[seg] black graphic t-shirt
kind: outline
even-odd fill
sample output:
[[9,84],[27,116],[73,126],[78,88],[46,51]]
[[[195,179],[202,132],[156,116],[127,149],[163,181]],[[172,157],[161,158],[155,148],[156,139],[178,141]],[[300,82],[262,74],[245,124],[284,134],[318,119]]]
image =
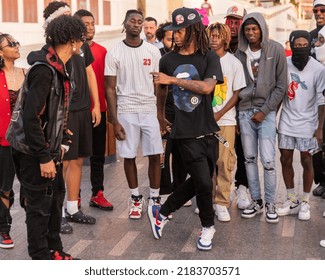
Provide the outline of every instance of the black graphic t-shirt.
[[[194,138],[202,135],[206,135],[220,130],[214,119],[212,107],[211,95],[206,95],[198,94],[175,85],[171,85],[174,100],[175,114],[175,121],[174,121],[171,133],[171,138],[178,139]],[[223,76],[220,64],[220,59],[214,52],[209,51],[204,55],[198,52],[191,55],[183,55],[173,52],[171,52],[163,56],[160,61],[160,72],[182,79],[193,80],[203,80],[207,78],[212,78],[218,81],[218,83],[223,83]]]

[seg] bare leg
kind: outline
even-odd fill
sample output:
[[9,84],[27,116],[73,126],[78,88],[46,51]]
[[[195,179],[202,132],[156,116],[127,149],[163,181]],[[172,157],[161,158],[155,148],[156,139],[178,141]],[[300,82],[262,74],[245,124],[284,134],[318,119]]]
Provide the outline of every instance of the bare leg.
[[160,163],[160,155],[158,154],[156,155],[150,155],[149,158],[149,160],[148,175],[149,179],[150,187],[154,189],[159,189],[160,185],[161,168]]
[[128,184],[129,188],[136,188],[138,187],[137,168],[135,160],[135,158],[125,158],[124,161],[124,169]]
[[287,189],[295,188],[294,187],[294,172],[292,164],[293,162],[293,150],[281,149],[280,148],[281,155],[280,159],[282,167],[282,173],[285,185]]

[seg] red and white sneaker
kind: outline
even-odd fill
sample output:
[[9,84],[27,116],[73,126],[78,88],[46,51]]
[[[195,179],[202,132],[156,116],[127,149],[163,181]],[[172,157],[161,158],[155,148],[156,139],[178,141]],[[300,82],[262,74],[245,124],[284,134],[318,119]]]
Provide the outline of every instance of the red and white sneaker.
[[91,197],[91,199],[89,203],[89,206],[94,207],[96,207],[103,210],[113,210],[113,206],[104,196],[104,194],[102,190],[100,190],[99,192],[98,190],[97,196],[95,196]]
[[0,248],[7,249],[13,248],[14,246],[14,244],[12,238],[10,236],[9,232],[0,232]]
[[132,219],[137,219],[141,218],[142,214],[142,209],[145,202],[145,201],[142,195],[137,196],[131,195],[130,199],[131,204],[129,207],[129,218]]
[[54,260],[80,260],[80,259],[72,257],[71,255],[64,252],[65,251],[59,251],[55,250],[51,252],[51,259]]

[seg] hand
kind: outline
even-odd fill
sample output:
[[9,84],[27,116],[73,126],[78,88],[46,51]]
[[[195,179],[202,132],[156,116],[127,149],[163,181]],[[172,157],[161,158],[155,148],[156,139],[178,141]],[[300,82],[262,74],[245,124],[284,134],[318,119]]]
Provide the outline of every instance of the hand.
[[94,107],[92,111],[92,123],[94,124],[93,127],[94,127],[98,126],[101,120],[101,115],[100,108],[98,107]]
[[163,84],[167,85],[170,84],[170,76],[167,75],[161,72],[151,72],[149,73],[153,75],[153,82],[156,84]]
[[315,131],[313,136],[316,138],[319,145],[320,146],[322,146],[323,142],[323,133],[322,128],[320,128],[316,130]]
[[235,127],[235,131],[236,135],[240,135],[240,125],[237,124]]
[[41,162],[40,165],[41,176],[46,178],[53,179],[55,178],[56,174],[56,170],[55,165],[53,161],[52,159],[50,162],[42,164]]
[[114,133],[117,140],[124,140],[126,139],[126,135],[125,131],[123,127],[120,123],[116,123],[115,125],[114,123]]
[[260,111],[261,112],[257,112],[255,113],[251,116],[251,120],[256,123],[260,123],[263,122],[264,118],[265,120],[265,115],[264,113]]
[[172,124],[165,118],[161,116],[159,117],[158,115],[158,120],[160,125],[161,135],[164,136],[167,132],[170,133]]

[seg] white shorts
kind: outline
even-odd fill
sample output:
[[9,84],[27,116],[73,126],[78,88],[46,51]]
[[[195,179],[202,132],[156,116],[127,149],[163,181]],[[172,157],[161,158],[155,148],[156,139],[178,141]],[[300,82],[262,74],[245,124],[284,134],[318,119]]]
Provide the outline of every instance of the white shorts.
[[141,140],[142,154],[143,156],[154,155],[163,153],[162,139],[160,131],[160,126],[157,117],[156,113],[149,114],[137,113],[128,114],[124,113],[122,114],[118,114],[118,120],[123,127],[125,131],[126,135],[126,139],[122,141],[117,141],[117,145],[120,156],[124,158],[135,158],[138,153],[138,147]]

